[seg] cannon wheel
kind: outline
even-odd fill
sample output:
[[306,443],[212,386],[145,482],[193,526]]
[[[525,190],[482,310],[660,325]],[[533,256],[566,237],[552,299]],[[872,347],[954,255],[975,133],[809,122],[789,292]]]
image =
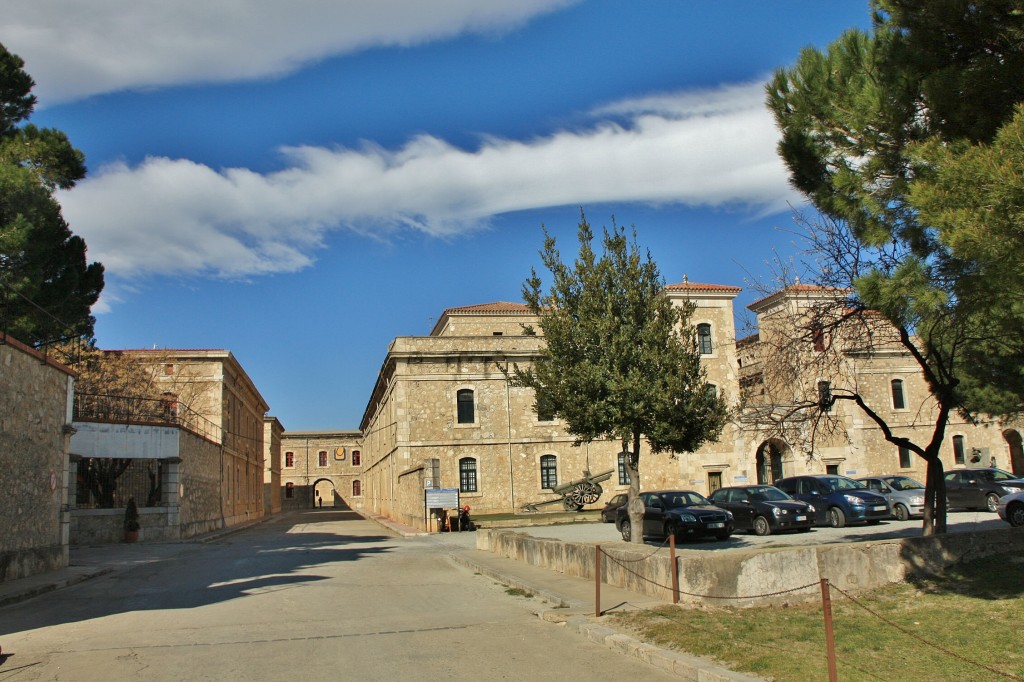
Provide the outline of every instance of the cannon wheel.
[[563,507],[567,511],[579,511],[582,507],[582,505],[578,503],[571,493],[565,496],[562,501]]
[[572,493],[577,500],[582,504],[592,504],[599,499],[603,491],[602,487],[598,484],[587,482],[582,482],[574,485]]

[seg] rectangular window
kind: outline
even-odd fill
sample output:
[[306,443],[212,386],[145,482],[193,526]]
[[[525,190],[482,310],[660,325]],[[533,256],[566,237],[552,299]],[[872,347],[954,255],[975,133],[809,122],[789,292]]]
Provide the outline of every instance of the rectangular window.
[[328,463],[328,451],[318,451],[318,467],[326,467]]
[[839,475],[839,469],[838,465],[826,465],[826,474],[831,475]]
[[294,484],[290,482],[285,485],[285,495],[286,499],[294,499]]
[[906,469],[911,468],[912,464],[912,453],[909,448],[900,445],[899,450],[899,467]]
[[905,402],[903,388],[903,381],[899,379],[895,379],[891,381],[891,389],[893,408],[897,410],[905,409]]
[[818,395],[818,403],[819,409],[823,412],[828,412],[831,410],[832,402],[830,383],[829,381],[819,381],[817,385]]
[[618,453],[617,462],[619,485],[629,485],[630,480],[626,466],[626,459],[627,453]]
[[540,458],[541,489],[553,489],[558,485],[557,476],[557,458],[553,455],[545,455]]
[[460,492],[477,492],[477,475],[476,460],[473,458],[463,458],[459,460],[460,488]]
[[815,324],[812,329],[812,336],[813,350],[820,353],[825,351],[825,339],[824,330],[820,327],[822,326]]
[[361,496],[361,482],[358,480],[353,480],[352,485],[352,494],[355,498]]
[[554,411],[549,400],[548,400],[543,396],[538,395],[536,398],[536,406],[537,420],[542,422],[553,421],[555,417]]
[[285,452],[285,468],[294,468],[294,452]]
[[711,328],[711,324],[703,323],[698,325],[697,326],[697,331],[699,351],[701,355],[709,355],[713,352]]
[[457,392],[457,420],[459,424],[470,424],[475,423],[474,391],[470,389],[462,389]]
[[361,458],[361,454],[359,450],[354,450],[352,453],[352,466],[360,466]]

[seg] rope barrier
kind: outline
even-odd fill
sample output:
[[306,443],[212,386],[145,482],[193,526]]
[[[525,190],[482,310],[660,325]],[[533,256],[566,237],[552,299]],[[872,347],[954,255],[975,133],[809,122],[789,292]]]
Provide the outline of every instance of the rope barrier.
[[968,658],[943,646],[930,641],[879,614],[843,590],[830,583],[831,588],[837,591],[856,605],[882,622],[925,645],[963,662],[986,670],[994,674],[1011,680],[1024,681],[1024,677],[1022,677],[1001,671],[985,664]]

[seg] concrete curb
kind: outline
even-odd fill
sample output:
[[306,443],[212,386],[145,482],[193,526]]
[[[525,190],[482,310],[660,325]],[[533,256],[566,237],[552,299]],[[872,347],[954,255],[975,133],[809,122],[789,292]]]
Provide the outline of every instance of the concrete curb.
[[519,589],[532,594],[547,603],[558,607],[576,609],[589,607],[589,605],[572,600],[529,584],[517,578],[482,565],[461,554],[450,554],[449,558],[454,562],[462,566],[510,587]]

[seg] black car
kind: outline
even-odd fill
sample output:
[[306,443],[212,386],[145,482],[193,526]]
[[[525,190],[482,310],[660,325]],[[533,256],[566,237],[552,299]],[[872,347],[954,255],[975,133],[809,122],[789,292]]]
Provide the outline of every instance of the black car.
[[809,531],[814,523],[815,508],[811,504],[793,499],[790,495],[775,487],[764,485],[738,486],[721,488],[713,492],[709,498],[712,503],[732,513],[736,529],[748,530],[759,536],[766,536],[774,532],[788,530]]
[[1024,480],[1006,471],[996,468],[953,469],[945,474],[946,494],[949,507],[976,509],[986,509],[992,512],[996,512],[1000,497],[1024,490]]
[[842,528],[849,522],[863,522],[874,524],[889,518],[891,511],[889,504],[885,498],[867,489],[862,483],[846,477],[837,475],[803,475],[776,480],[774,485],[799,500],[806,501],[815,508],[815,523],[822,525],[826,524],[836,528]]
[[[714,505],[698,492],[681,490],[643,491],[639,496],[645,507],[642,532],[643,537],[667,537],[673,534],[677,540],[711,536],[721,540],[728,538],[734,530],[734,521],[731,513]],[[621,506],[616,513],[616,526],[625,541],[630,541],[633,532],[627,506]]]
[[628,501],[628,493],[620,493],[615,495],[606,503],[605,507],[601,510],[600,515],[602,522],[611,523],[615,521],[616,513],[619,507],[626,505]]

